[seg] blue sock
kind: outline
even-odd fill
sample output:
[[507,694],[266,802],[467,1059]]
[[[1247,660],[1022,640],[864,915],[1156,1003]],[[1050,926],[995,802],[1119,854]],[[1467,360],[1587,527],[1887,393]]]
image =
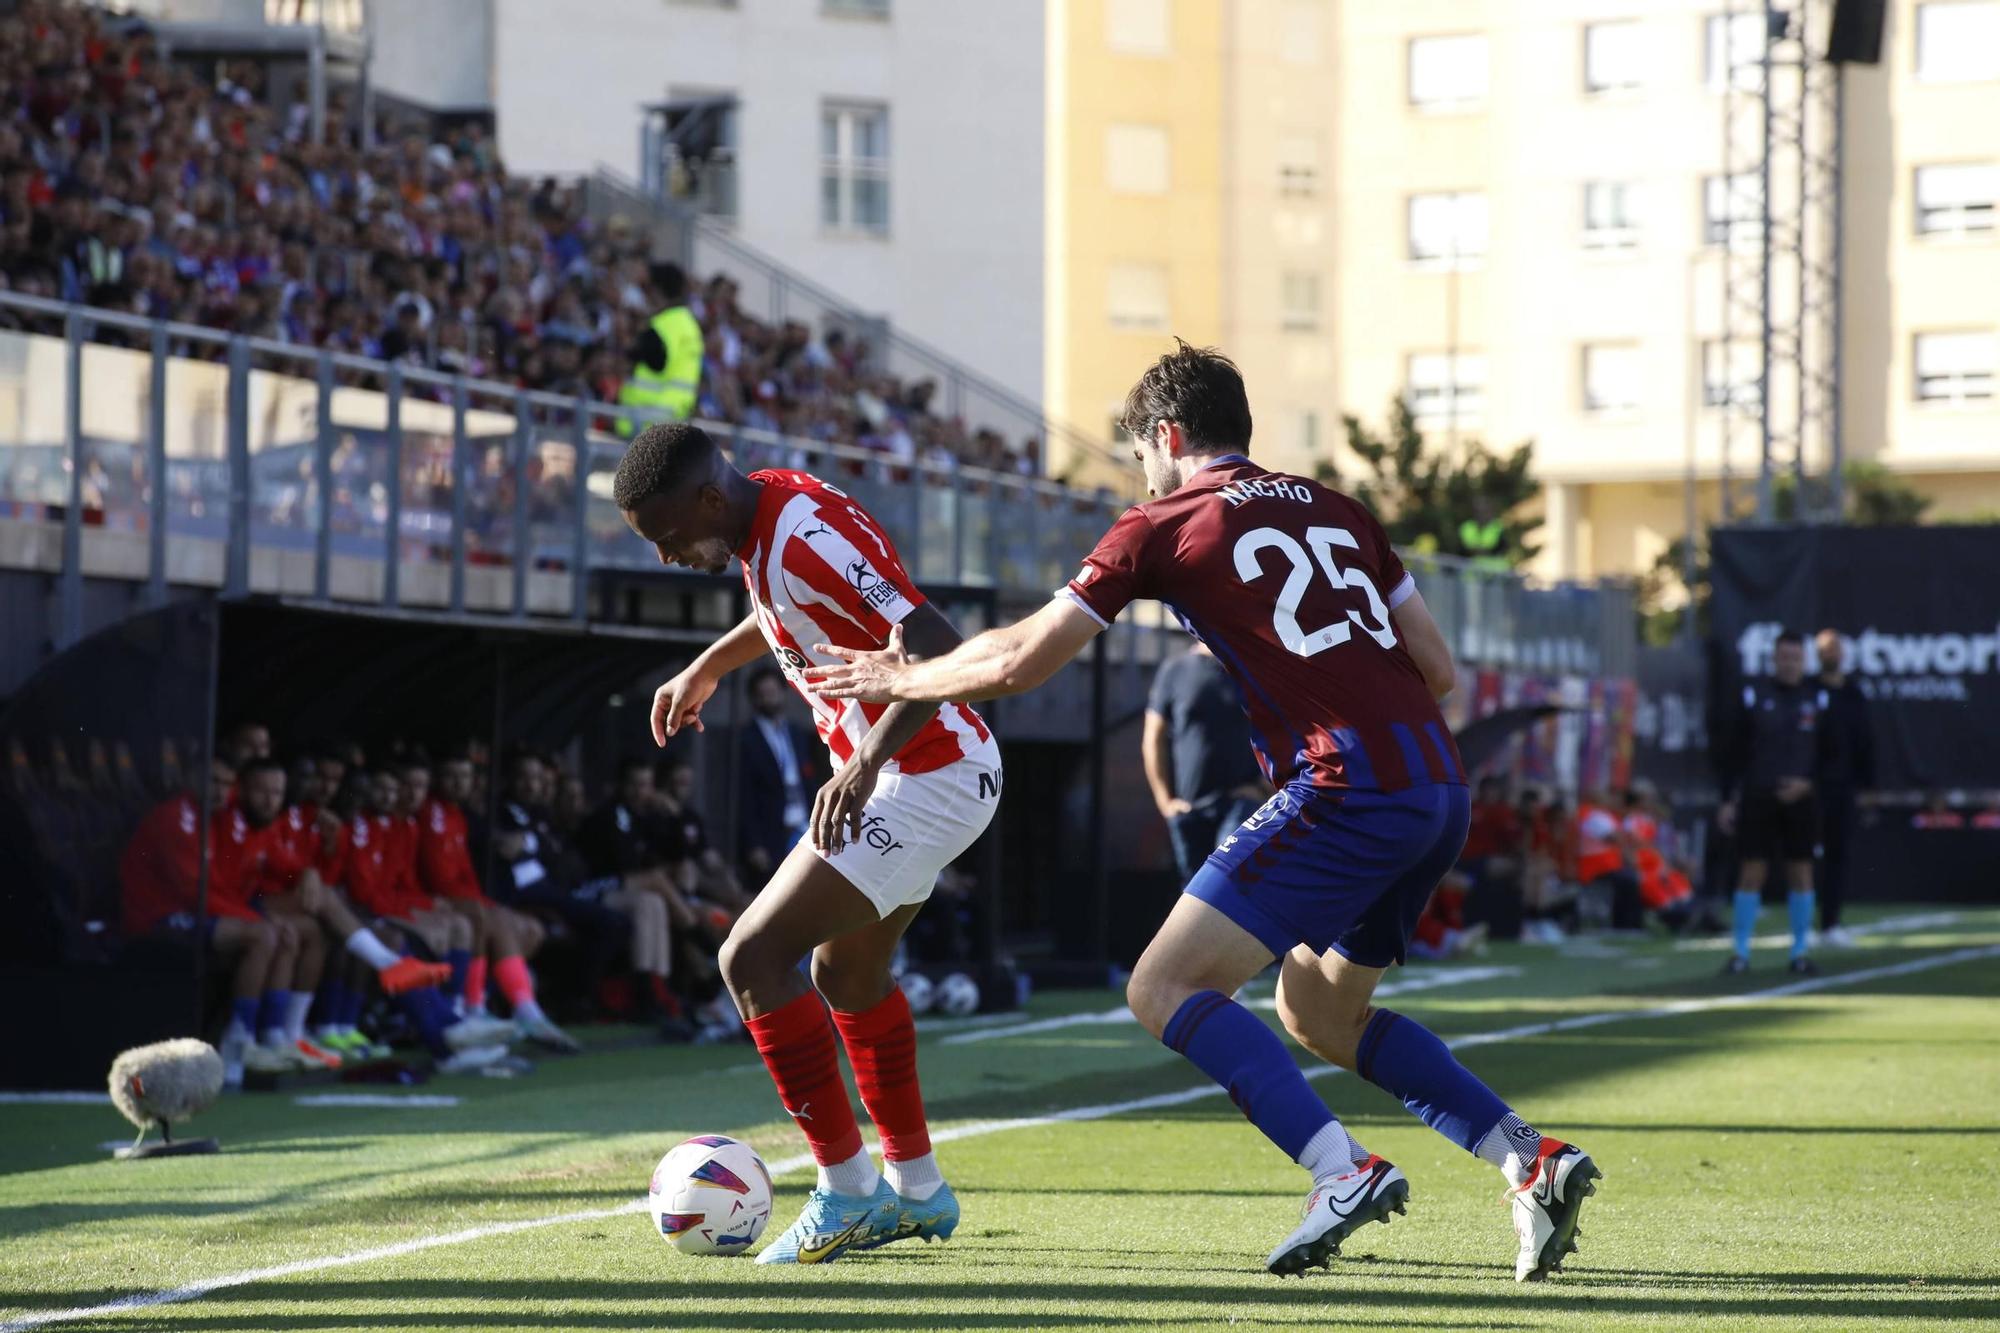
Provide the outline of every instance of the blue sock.
[[1422,1025],[1389,1010],[1377,1010],[1364,1031],[1357,1050],[1356,1072],[1398,1098],[1429,1127],[1475,1154],[1482,1139],[1511,1112],[1507,1104],[1459,1063],[1442,1041]]
[[417,1028],[424,1045],[435,1056],[441,1059],[451,1055],[451,1049],[443,1034],[452,1021],[450,1006],[435,987],[420,987],[404,993],[399,999],[400,1004],[411,1021]]
[[465,993],[472,956],[469,950],[454,948],[447,951],[445,960],[451,969],[447,990],[453,997],[463,997]]
[[1739,957],[1748,958],[1751,950],[1751,940],[1761,909],[1761,895],[1757,892],[1740,889],[1734,895],[1733,917],[1735,954]]
[[357,1024],[365,1005],[365,999],[361,992],[351,987],[344,987],[341,1005],[335,1020],[342,1028],[352,1028]]
[[1280,1039],[1264,1022],[1225,995],[1211,990],[1190,995],[1163,1029],[1162,1042],[1185,1057],[1226,1090],[1239,1110],[1288,1156],[1298,1161],[1313,1137],[1336,1118],[1308,1084]]
[[1801,891],[1791,891],[1788,897],[1788,913],[1792,936],[1791,958],[1795,959],[1804,957],[1808,950],[1808,940],[1815,907],[1815,895],[1812,889]]
[[267,990],[262,996],[258,1026],[254,1031],[258,1034],[274,1029],[281,1031],[285,1029],[291,994],[290,990]]
[[329,981],[321,989],[315,1011],[317,1023],[321,1026],[339,1029],[341,1025],[350,990],[343,982]]
[[260,1006],[260,997],[233,997],[231,1004],[234,1022],[242,1028],[254,1041],[257,1035]]

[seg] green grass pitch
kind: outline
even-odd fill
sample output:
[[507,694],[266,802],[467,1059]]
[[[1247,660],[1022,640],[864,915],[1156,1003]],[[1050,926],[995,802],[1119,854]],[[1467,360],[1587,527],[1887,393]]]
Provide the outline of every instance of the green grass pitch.
[[[630,1209],[658,1155],[688,1134],[716,1130],[748,1139],[774,1164],[803,1149],[749,1049],[622,1045],[544,1064],[528,1079],[437,1081],[422,1091],[462,1098],[434,1109],[303,1107],[284,1097],[232,1096],[189,1129],[222,1138],[222,1156],[115,1164],[101,1145],[129,1133],[108,1106],[0,1105],[0,1326],[122,1330],[991,1329],[1279,1327],[1489,1329],[1933,1329],[2000,1327],[2000,910],[1955,910],[1912,920],[1907,909],[1859,949],[1825,957],[1820,981],[1794,989],[1774,947],[1747,978],[1718,977],[1719,949],[1617,939],[1552,949],[1497,945],[1485,959],[1391,973],[1401,992],[1386,1002],[1462,1043],[1461,1056],[1537,1126],[1583,1144],[1606,1173],[1569,1271],[1535,1288],[1512,1282],[1513,1242],[1499,1174],[1427,1131],[1382,1092],[1344,1073],[1316,1083],[1361,1141],[1403,1167],[1414,1188],[1408,1217],[1358,1233],[1331,1270],[1286,1283],[1262,1272],[1263,1255],[1294,1223],[1306,1180],[1233,1111],[1193,1070],[1112,1012],[1121,998],[1107,993],[1041,995],[1025,1016],[924,1026],[923,1072],[944,1166],[966,1209],[949,1245],[901,1245],[812,1270],[678,1256]],[[782,1177],[772,1233],[795,1214],[810,1174]],[[165,1291],[186,1298],[95,1313],[91,1307]]]

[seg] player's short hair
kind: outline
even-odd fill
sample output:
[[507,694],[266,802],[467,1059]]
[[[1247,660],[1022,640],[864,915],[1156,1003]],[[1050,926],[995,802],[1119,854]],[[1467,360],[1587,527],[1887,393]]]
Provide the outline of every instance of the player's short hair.
[[620,760],[616,769],[617,780],[622,784],[625,779],[636,773],[644,773],[650,776],[654,774],[654,761],[644,756],[630,755]]
[[287,774],[286,764],[274,757],[254,757],[234,766],[240,782],[247,782],[252,777],[261,772],[276,772],[283,776]]
[[1160,421],[1173,421],[1199,448],[1247,450],[1252,436],[1252,418],[1241,373],[1231,360],[1215,348],[1195,347],[1176,337],[1176,348],[1149,367],[1129,392],[1119,424],[1126,431],[1142,439],[1150,437]]
[[1804,647],[1804,638],[1798,631],[1788,628],[1782,630],[1775,641],[1775,646],[1791,645],[1802,648]]
[[758,689],[766,679],[777,681],[782,688],[783,682],[783,674],[775,667],[767,665],[761,665],[752,672],[748,680],[748,688],[752,692]]
[[674,493],[689,482],[709,476],[718,451],[714,440],[701,428],[682,422],[652,424],[638,434],[622,457],[614,478],[613,499],[619,510],[630,512],[655,496]]

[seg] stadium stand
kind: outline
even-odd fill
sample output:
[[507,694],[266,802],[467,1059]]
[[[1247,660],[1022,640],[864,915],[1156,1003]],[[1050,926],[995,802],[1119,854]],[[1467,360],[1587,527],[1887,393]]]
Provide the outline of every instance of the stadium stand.
[[[7,289],[265,338],[611,403],[632,362],[630,349],[664,299],[643,239],[621,219],[593,222],[578,184],[508,176],[492,138],[474,121],[434,139],[420,123],[383,114],[365,135],[353,105],[335,93],[326,143],[309,142],[304,115],[282,113],[263,98],[264,72],[254,61],[217,61],[212,78],[161,57],[144,24],[85,7],[36,1],[0,21],[0,270]],[[906,382],[876,370],[867,341],[831,327],[818,339],[803,322],[758,320],[738,306],[736,283],[720,273],[700,284],[691,303],[708,342],[697,415],[948,468],[962,463],[1032,475],[1042,470],[1041,446],[940,414],[935,381]],[[214,358],[217,349],[192,344],[176,353]],[[90,480],[100,492],[117,484],[108,472]]]

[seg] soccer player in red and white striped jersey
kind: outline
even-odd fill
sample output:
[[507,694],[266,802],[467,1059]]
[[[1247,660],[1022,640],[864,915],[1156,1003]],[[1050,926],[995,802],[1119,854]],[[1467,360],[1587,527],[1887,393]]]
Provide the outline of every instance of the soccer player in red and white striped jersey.
[[[923,658],[951,651],[961,638],[917,590],[882,527],[845,493],[807,474],[777,470],[743,475],[699,427],[676,423],[651,426],[636,438],[618,468],[613,497],[630,528],[654,546],[661,562],[716,575],[740,559],[753,613],[657,691],[651,716],[656,744],[701,721],[701,710],[726,674],[770,652],[809,707],[837,771],[816,796],[807,832],[736,924],[721,953],[722,972],[789,1113],[798,1121],[819,1165],[819,1182],[798,1221],[759,1255],[759,1263],[827,1263],[853,1248],[911,1236],[946,1239],[957,1224],[959,1207],[933,1159],[916,1071],[914,1027],[907,1002],[888,970],[895,947],[945,866],[962,855],[988,826],[1000,793],[999,749],[979,715],[961,703],[880,704],[825,699],[804,684],[804,672],[839,660],[817,644],[870,652],[892,646]],[[835,1030],[849,1053],[861,1098],[881,1137],[886,1181],[862,1145],[836,1055]],[[813,955],[811,987],[795,966],[809,950]]]

